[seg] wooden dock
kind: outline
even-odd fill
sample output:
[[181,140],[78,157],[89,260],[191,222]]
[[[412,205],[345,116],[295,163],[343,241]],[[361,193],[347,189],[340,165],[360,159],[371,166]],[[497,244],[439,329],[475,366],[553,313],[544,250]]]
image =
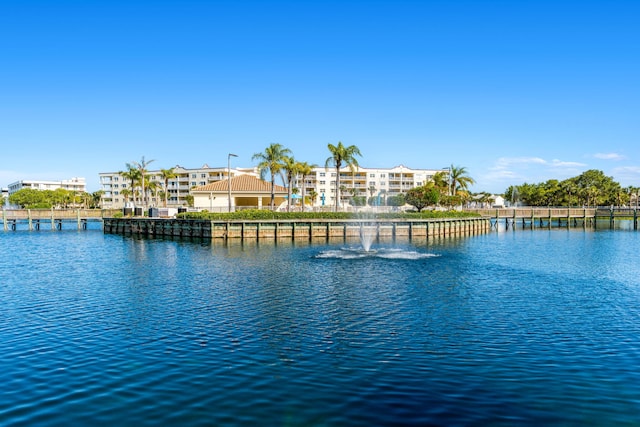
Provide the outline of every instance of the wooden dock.
[[524,228],[546,228],[554,226],[567,227],[597,227],[598,222],[607,221],[610,228],[614,228],[615,222],[621,220],[633,220],[633,230],[638,230],[638,209],[630,208],[603,207],[595,208],[543,208],[521,207],[523,208],[489,209],[471,209],[466,211],[476,213],[491,219],[491,227],[496,229],[501,221],[507,229],[514,228],[519,224]]
[[11,230],[16,230],[19,222],[26,222],[29,230],[38,230],[48,225],[53,230],[61,230],[63,222],[71,222],[76,224],[78,229],[86,229],[88,221],[93,219],[98,220],[102,220],[103,218],[113,216],[115,212],[119,212],[121,210],[81,209],[5,209],[2,212],[3,229],[6,231]]
[[438,219],[416,219],[412,220],[400,219],[383,220],[371,219],[334,220],[318,219],[293,220],[227,221],[139,218],[105,218],[103,227],[105,234],[210,238],[215,239],[251,239],[255,240],[302,239],[314,240],[319,239],[342,239],[359,238],[362,229],[374,235],[377,240],[404,238],[427,238],[453,236],[464,236],[488,233],[490,229],[490,222],[488,218]]

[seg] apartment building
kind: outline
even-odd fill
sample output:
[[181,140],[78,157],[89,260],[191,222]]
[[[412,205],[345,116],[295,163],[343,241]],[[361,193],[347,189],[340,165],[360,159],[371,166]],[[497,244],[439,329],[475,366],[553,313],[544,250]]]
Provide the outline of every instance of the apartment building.
[[75,177],[67,180],[55,181],[31,180],[22,180],[14,182],[8,185],[8,196],[9,196],[18,191],[25,188],[29,188],[37,190],[50,190],[63,189],[78,192],[86,192],[86,182],[85,178],[79,177]]
[[[448,169],[413,169],[400,165],[392,168],[375,168],[355,167],[353,171],[347,167],[340,170],[341,201],[341,205],[354,195],[367,197],[379,197],[382,205],[387,197],[395,196],[412,188],[421,186],[430,181],[436,173],[443,172],[448,173]],[[318,196],[314,199],[314,206],[331,206],[335,204],[337,175],[334,168],[315,167],[311,174],[304,177],[304,185],[306,194],[314,193]],[[302,177],[295,182],[296,188],[302,188],[303,184]]]
[[[228,179],[229,171],[227,167],[218,167],[212,168],[206,164],[199,168],[186,168],[179,165],[172,168],[176,178],[169,179],[165,190],[165,181],[160,170],[149,170],[145,182],[146,202],[147,206],[164,206],[164,192],[167,191],[167,207],[178,207],[187,206],[191,188],[201,186]],[[127,203],[131,204],[134,200],[141,200],[140,189],[137,184],[135,188],[131,188],[132,182],[121,175],[121,172],[98,173],[102,192],[101,207],[118,209],[124,207]],[[230,168],[231,177],[246,174],[258,176],[257,170],[253,168]]]

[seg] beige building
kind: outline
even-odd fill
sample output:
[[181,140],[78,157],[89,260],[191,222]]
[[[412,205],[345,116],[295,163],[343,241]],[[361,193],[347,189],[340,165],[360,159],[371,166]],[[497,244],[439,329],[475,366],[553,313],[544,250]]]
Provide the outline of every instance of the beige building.
[[[340,206],[344,205],[353,195],[379,198],[381,205],[389,197],[403,193],[412,188],[421,186],[432,180],[434,175],[441,172],[449,173],[447,169],[413,169],[401,165],[391,168],[372,168],[356,167],[353,172],[347,167],[340,170],[341,201]],[[314,192],[317,196],[313,202],[314,207],[325,206],[331,206],[335,205],[337,176],[334,168],[315,167],[311,174],[304,177],[305,192],[307,196]],[[301,176],[295,183],[296,188],[301,189],[303,184]]]
[[[164,193],[167,192],[167,207],[178,207],[189,206],[188,197],[192,188],[227,180],[229,171],[226,167],[212,168],[205,164],[200,168],[185,168],[178,165],[173,168],[176,177],[168,180],[166,188],[164,179],[160,170],[153,170],[148,172],[145,187],[147,206],[164,206]],[[102,208],[113,208],[118,209],[123,207],[127,204],[132,205],[135,197],[136,202],[141,200],[140,187],[131,188],[131,181],[124,177],[118,172],[99,173],[101,189],[104,193],[101,200]],[[257,176],[256,168],[230,168],[231,177],[247,174]]]
[[[227,167],[212,168],[205,164],[200,168],[186,168],[179,166],[173,167],[176,177],[169,180],[166,190],[164,180],[160,170],[149,171],[145,186],[147,195],[146,206],[164,206],[164,193],[167,192],[167,207],[187,207],[193,197],[193,207],[213,211],[227,211],[229,202],[227,182],[229,177]],[[429,182],[437,172],[449,173],[447,169],[413,169],[400,165],[392,168],[374,168],[356,167],[352,172],[348,167],[340,170],[341,206],[346,206],[353,195],[369,198],[376,197],[380,205],[385,204],[386,199]],[[232,168],[230,172],[232,183],[232,208],[266,207],[270,205],[270,182],[260,181],[257,168]],[[300,197],[304,183],[306,197],[316,194],[311,206],[318,208],[334,206],[336,195],[336,168],[315,167],[309,175],[294,180],[293,186]],[[118,172],[99,173],[101,188],[104,192],[102,199],[102,208],[120,208],[133,205],[134,193],[137,204],[141,205],[140,187],[131,189],[131,182]],[[276,208],[286,201],[286,188],[278,185]],[[238,180],[234,182],[234,177],[251,176],[255,180]],[[269,187],[266,191],[262,185]]]
[[[211,212],[228,212],[230,206],[232,211],[243,209],[255,208],[262,209],[270,206],[271,190],[271,183],[260,179],[252,175],[240,175],[230,179],[231,191],[229,194],[229,181],[225,180],[211,183],[206,185],[193,188],[191,192],[193,199],[194,208],[198,209],[207,210]],[[276,184],[274,188],[275,198],[275,207],[277,208],[287,201],[287,188]],[[231,205],[228,203],[231,199]]]

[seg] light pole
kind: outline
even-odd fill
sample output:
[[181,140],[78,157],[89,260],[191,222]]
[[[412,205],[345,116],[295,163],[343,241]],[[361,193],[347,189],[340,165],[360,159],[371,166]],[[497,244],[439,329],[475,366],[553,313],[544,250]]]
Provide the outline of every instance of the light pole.
[[239,157],[235,154],[229,153],[228,156],[228,212],[231,212],[231,204],[232,206],[231,199],[231,185],[230,164],[230,158],[233,157]]

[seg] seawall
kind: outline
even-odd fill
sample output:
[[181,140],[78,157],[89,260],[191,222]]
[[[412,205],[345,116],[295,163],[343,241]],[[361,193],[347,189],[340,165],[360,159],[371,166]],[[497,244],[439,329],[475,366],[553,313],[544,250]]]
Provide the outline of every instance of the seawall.
[[419,219],[386,219],[382,220],[364,219],[338,220],[314,219],[297,220],[223,221],[144,218],[104,218],[104,234],[207,238],[216,239],[269,239],[274,240],[286,238],[295,239],[313,239],[358,238],[364,226],[368,234],[373,235],[378,239],[413,238],[431,238],[451,236],[467,236],[483,234],[491,230],[490,218]]

